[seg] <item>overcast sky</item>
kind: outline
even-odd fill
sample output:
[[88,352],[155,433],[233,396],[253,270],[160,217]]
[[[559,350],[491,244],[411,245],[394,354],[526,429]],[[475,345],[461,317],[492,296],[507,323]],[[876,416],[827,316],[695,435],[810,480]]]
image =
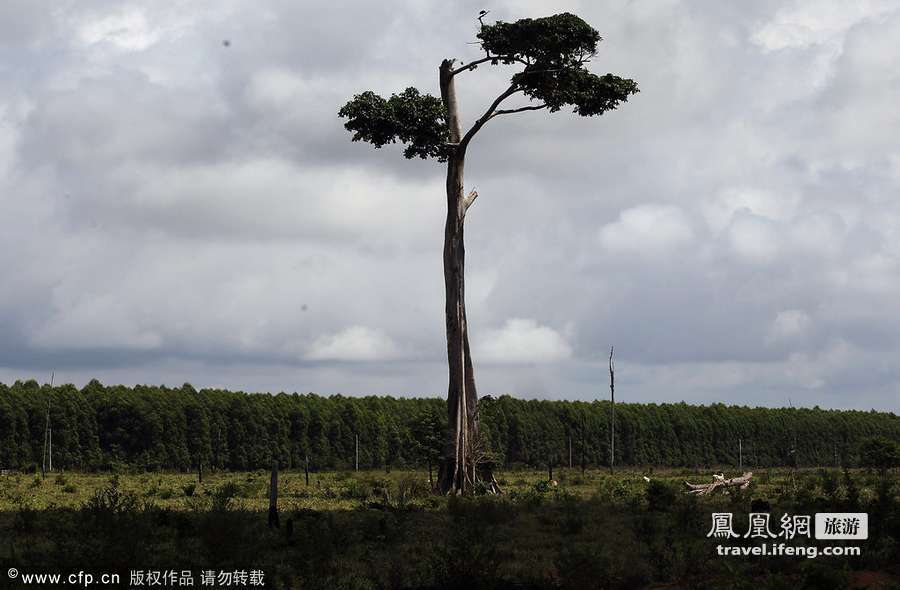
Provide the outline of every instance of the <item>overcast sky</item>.
[[[443,169],[438,162],[403,159],[400,149],[353,144],[335,113],[354,93],[370,89],[385,95],[412,86],[437,95],[437,66],[444,57],[477,58],[477,12],[505,21],[571,11],[586,19],[605,38],[590,69],[635,78],[642,92],[603,117],[581,118],[569,112],[520,114],[490,121],[469,149],[467,183],[481,194],[467,218],[468,313],[479,393],[555,399],[591,399],[608,394],[605,356],[616,346],[618,398],[624,401],[686,402],[900,409],[900,71],[897,66],[900,5],[893,1],[770,1],[400,2],[72,1],[3,0],[0,14],[0,378],[66,382],[144,383],[347,394],[446,395],[441,254],[444,216]],[[469,123],[501,90],[512,69],[484,67],[458,78],[463,113]]]

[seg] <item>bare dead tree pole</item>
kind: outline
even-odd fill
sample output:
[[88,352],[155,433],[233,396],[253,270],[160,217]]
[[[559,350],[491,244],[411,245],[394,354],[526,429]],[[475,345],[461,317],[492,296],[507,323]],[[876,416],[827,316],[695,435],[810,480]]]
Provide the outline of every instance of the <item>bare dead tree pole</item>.
[[[796,493],[796,480],[795,473],[798,465],[797,454],[796,432],[792,427],[792,441],[791,448],[789,452],[790,474],[792,486],[793,489]],[[792,402],[789,397],[789,407],[793,410]],[[796,422],[796,417],[792,415],[792,422]]]
[[581,466],[582,476],[584,476],[586,469],[586,424],[585,415],[582,411],[581,420]]
[[568,437],[568,443],[569,469],[572,469],[573,465],[573,456],[572,439],[571,432],[569,432]]
[[52,472],[52,439],[50,418],[51,398],[55,372],[51,371],[50,391],[48,395],[44,442],[42,454],[42,463],[41,474],[43,478],[47,470],[47,459],[48,445],[50,449],[50,469]]
[[357,433],[355,436],[355,471],[359,472],[359,437]]
[[610,472],[614,472],[615,448],[615,399],[614,395],[615,383],[615,377],[614,375],[615,367],[613,359],[614,347],[611,347],[609,357],[610,392],[611,406],[611,418],[610,441]]
[[742,471],[743,467],[742,458],[742,440],[743,439],[739,438],[739,471]]
[[310,465],[308,452],[305,457],[305,482],[306,486],[309,486],[309,465]]

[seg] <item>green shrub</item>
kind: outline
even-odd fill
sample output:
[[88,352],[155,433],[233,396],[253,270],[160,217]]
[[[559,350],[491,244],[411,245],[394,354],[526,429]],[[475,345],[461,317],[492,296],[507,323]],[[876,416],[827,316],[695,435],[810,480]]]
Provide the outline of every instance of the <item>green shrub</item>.
[[115,478],[114,484],[102,489],[95,491],[93,495],[83,504],[83,510],[96,516],[101,516],[116,515],[135,511],[138,507],[138,501],[137,497],[134,493],[121,491],[118,486],[118,478]]
[[349,499],[354,499],[364,501],[368,499],[372,495],[373,491],[371,485],[354,479],[349,479],[346,484],[346,487],[342,489],[340,494],[342,498]]
[[835,500],[840,489],[840,485],[838,473],[835,471],[824,469],[820,469],[819,473],[822,489],[826,496],[830,500]]
[[549,481],[545,480],[541,480],[532,485],[532,491],[536,494],[543,495],[550,491],[551,485]]
[[213,492],[210,510],[214,512],[226,512],[231,510],[234,506],[234,500],[238,495],[240,491],[239,487],[235,482],[229,481],[220,486]]

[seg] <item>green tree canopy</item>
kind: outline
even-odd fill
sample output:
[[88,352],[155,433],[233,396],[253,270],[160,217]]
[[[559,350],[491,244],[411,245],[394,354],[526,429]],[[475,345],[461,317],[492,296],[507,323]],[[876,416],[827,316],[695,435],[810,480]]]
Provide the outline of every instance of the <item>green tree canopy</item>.
[[339,116],[348,119],[344,127],[353,133],[352,141],[363,141],[380,148],[387,144],[400,142],[406,145],[404,152],[406,158],[435,158],[441,161],[446,161],[448,153],[445,145],[449,137],[445,110],[439,98],[426,94],[422,94],[416,89],[411,87],[398,94],[394,94],[387,100],[371,91],[361,93],[339,110]]
[[[522,65],[522,69],[512,75],[510,87],[500,96],[489,111],[464,138],[465,143],[489,119],[501,114],[544,109],[554,112],[571,105],[575,113],[584,116],[599,115],[613,109],[639,91],[635,81],[611,74],[597,75],[587,70],[586,65],[596,53],[601,38],[598,32],[580,18],[569,12],[536,19],[523,19],[510,23],[499,21],[491,25],[483,25],[477,35],[485,57],[460,65],[452,74],[475,70],[480,64],[503,65]],[[370,90],[357,94],[338,111],[339,116],[346,119],[345,128],[352,133],[352,140],[368,142],[377,148],[397,142],[405,145],[404,154],[406,158],[433,158],[446,163],[451,151],[447,111],[441,99],[411,87],[386,99]],[[508,109],[498,109],[500,102],[518,93],[525,95],[532,104]]]
[[512,76],[512,85],[531,99],[543,103],[530,107],[536,109],[545,106],[553,113],[566,106],[573,106],[573,112],[583,116],[595,116],[613,109],[639,91],[635,81],[610,74],[599,76],[588,71],[585,66],[596,55],[598,43],[602,40],[598,32],[580,18],[570,13],[563,13],[548,17],[533,19],[523,19],[510,23],[500,21],[483,27],[478,36],[491,64],[507,64],[520,63],[526,67]]

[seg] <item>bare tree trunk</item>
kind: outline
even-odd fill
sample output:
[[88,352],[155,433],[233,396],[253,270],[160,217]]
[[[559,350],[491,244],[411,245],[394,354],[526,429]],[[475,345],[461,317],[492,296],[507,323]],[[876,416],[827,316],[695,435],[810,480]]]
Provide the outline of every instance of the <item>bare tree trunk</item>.
[[50,386],[50,390],[48,394],[48,399],[46,421],[44,442],[41,472],[42,479],[45,475],[47,459],[47,454],[48,442],[49,440],[50,454],[50,471],[52,471],[52,429],[50,419],[51,402],[53,390],[53,383],[55,374],[53,371],[51,374]]
[[581,420],[581,468],[582,476],[584,476],[586,469],[586,424],[585,415],[582,411]]
[[439,490],[443,493],[463,493],[472,489],[475,482],[475,465],[473,449],[477,433],[476,409],[477,397],[468,339],[464,291],[464,264],[465,256],[463,226],[466,209],[475,196],[465,197],[463,187],[464,180],[465,146],[459,145],[461,138],[455,87],[452,74],[452,60],[445,60],[440,67],[441,96],[446,109],[451,143],[456,145],[447,162],[446,192],[447,196],[447,213],[443,254],[446,306],[445,310],[448,363],[449,368],[448,405],[448,438],[439,470]]
[[41,473],[42,479],[45,475],[46,470],[47,454],[47,450],[48,440],[50,429],[50,402],[48,399],[48,407],[46,419],[44,442],[42,456],[42,462]]
[[611,409],[611,421],[610,444],[610,472],[613,472],[614,468],[615,454],[615,409],[614,386],[614,374],[613,351],[613,346],[610,350],[609,361],[610,389]]

